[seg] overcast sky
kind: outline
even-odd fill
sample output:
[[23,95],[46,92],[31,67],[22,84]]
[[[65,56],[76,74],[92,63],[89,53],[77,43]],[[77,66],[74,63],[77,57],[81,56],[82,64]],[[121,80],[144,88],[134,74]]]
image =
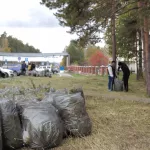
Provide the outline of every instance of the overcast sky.
[[67,45],[69,44],[70,40],[78,38],[76,37],[78,36],[65,33],[69,29],[61,27],[59,24],[52,11],[51,11],[43,5],[40,5],[40,0],[0,0],[0,34],[2,34],[6,30],[7,34],[17,38],[21,40],[25,43],[28,43],[41,50],[41,52],[51,53],[52,52],[62,52]]

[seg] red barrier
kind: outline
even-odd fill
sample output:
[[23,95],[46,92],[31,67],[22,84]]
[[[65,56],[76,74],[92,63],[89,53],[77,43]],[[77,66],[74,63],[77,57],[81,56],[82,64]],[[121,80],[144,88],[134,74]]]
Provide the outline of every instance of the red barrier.
[[90,74],[94,74],[107,75],[107,67],[105,66],[100,66],[100,68],[97,66],[69,66],[68,65],[67,70],[70,71],[77,73]]

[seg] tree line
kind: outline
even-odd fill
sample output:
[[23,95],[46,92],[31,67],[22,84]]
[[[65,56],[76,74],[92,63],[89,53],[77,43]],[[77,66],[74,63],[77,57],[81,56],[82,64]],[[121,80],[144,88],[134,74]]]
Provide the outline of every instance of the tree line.
[[[106,52],[105,48],[101,48],[97,46],[92,45],[88,45],[86,48],[82,48],[78,43],[77,41],[73,40],[71,40],[69,45],[65,48],[65,50],[70,56],[70,61],[71,65],[85,65],[100,66],[104,65],[105,67],[108,63],[109,56]],[[62,65],[66,65],[66,61],[65,56],[62,61]]]
[[[75,0],[77,1],[71,0],[41,0],[41,4],[44,5],[50,9],[57,9],[55,15],[58,19],[61,25],[64,26],[70,27],[70,33],[76,33],[79,37],[78,42],[82,47],[86,47],[89,43],[94,44],[98,42],[103,38],[106,41],[109,51],[112,56],[113,60],[115,61],[117,57],[123,57],[127,60],[134,59],[136,62],[138,67],[137,68],[138,72],[137,77],[138,80],[144,76],[146,81],[146,86],[148,95],[150,96],[150,37],[149,33],[150,29],[150,0]],[[101,35],[102,32],[105,36],[103,37]]]
[[35,48],[32,46],[28,44],[24,44],[21,40],[18,40],[18,39],[11,36],[7,36],[7,34],[5,31],[0,37],[0,52],[4,52],[19,53],[40,53],[40,50]]

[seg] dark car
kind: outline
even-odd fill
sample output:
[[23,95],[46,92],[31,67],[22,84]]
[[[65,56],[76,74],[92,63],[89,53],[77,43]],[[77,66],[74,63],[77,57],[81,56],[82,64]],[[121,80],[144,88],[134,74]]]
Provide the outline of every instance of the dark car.
[[53,74],[58,73],[60,72],[58,71],[60,71],[58,67],[52,67],[52,69],[51,70]]
[[4,72],[0,71],[0,77],[5,78],[6,76],[6,74]]

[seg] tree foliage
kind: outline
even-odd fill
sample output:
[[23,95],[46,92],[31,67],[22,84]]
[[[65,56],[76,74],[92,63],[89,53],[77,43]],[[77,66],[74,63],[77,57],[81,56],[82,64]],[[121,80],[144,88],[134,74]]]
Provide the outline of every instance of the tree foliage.
[[88,45],[85,51],[85,57],[86,61],[89,61],[90,57],[97,52],[99,48],[93,45]]
[[[82,48],[78,45],[76,41],[72,40],[72,42],[71,40],[69,46],[66,47],[66,53],[67,51],[70,56],[70,63],[73,64],[82,65],[84,62],[84,52]],[[66,61],[64,57],[63,60],[62,64],[65,65],[66,63]]]
[[[89,42],[93,44],[100,42],[101,38],[102,38],[100,33],[103,33],[105,28],[107,28],[107,25],[109,25],[109,21],[112,16],[113,13],[115,13],[117,17],[118,16],[134,10],[138,9],[138,6],[135,6],[139,0],[115,0],[115,11],[116,12],[112,12],[112,8],[113,0],[41,0],[42,2],[40,3],[51,9],[55,9],[58,11],[54,14],[58,19],[60,23],[60,25],[70,27],[70,33],[76,33],[79,37],[80,44],[84,45],[88,43]],[[143,0],[146,1],[150,1],[150,0]],[[132,4],[132,7],[128,7],[131,6]],[[149,11],[149,9],[146,10]]]
[[11,48],[9,47],[9,43],[7,37],[7,33],[5,32],[1,35],[0,40],[0,51],[3,52],[11,52]]
[[102,28],[104,28],[107,23],[108,20],[111,16],[111,1],[109,0],[81,0],[75,0],[77,1],[71,0],[42,0],[42,4],[43,4],[47,5],[45,6],[51,9],[57,9],[57,11],[55,14],[55,15],[58,19],[61,25],[64,26],[70,27],[70,33],[76,33],[80,38],[79,37],[80,44],[84,45],[88,43],[89,42],[93,44],[94,44],[100,41],[101,39],[100,34],[98,33],[102,32]]
[[[137,10],[133,10],[132,12],[121,15],[116,19],[116,39],[117,53],[118,57],[122,57],[128,59],[133,58],[136,54],[136,44],[135,44],[137,41],[137,32],[140,27],[140,23],[139,25],[138,20],[139,19],[137,15],[138,11]],[[109,24],[105,33],[105,40],[108,46],[110,54],[112,53],[112,51],[111,28]],[[127,6],[130,7],[136,6],[135,4],[133,5],[132,3],[132,6]],[[129,9],[128,7],[127,10]]]
[[92,45],[88,45],[85,49],[85,62],[87,65],[91,65],[94,63],[91,63],[91,58],[94,57],[92,58],[96,57],[96,54],[98,58],[100,56],[101,59],[101,55],[99,55],[99,53],[103,53],[101,54],[107,58],[109,57],[108,53],[105,47],[103,48],[98,46]]
[[[150,0],[42,0],[42,4],[51,9],[55,9],[58,11],[54,14],[58,19],[61,25],[64,26],[70,27],[70,33],[77,33],[79,36],[79,40],[80,44],[84,46],[90,42],[90,43],[94,44],[100,41],[101,37],[101,33],[106,31],[106,40],[112,50],[113,48],[113,59],[116,54],[116,42],[117,40],[117,47],[118,53],[117,51],[118,56],[124,57],[128,59],[134,56],[138,58],[140,55],[141,58],[141,50],[137,49],[137,42],[141,48],[141,44],[138,43],[143,43],[144,51],[144,65],[146,74],[147,90],[150,96],[150,60],[149,43],[150,45],[149,38],[149,32],[150,28],[149,24],[150,16]],[[136,33],[140,31],[138,30],[143,31],[144,38],[142,39],[141,35]],[[140,52],[139,56],[137,54],[138,50]],[[110,42],[112,37],[113,44]],[[138,5],[139,2],[142,5]],[[140,57],[140,62],[142,62],[141,59]],[[115,30],[115,25],[117,26]],[[115,23],[116,18],[116,25]],[[116,41],[115,39],[116,34]]]
[[28,45],[30,44],[25,44],[20,40],[18,40],[18,39],[11,36],[7,36],[7,34],[5,31],[0,37],[0,45],[1,51],[6,52],[10,52],[14,53],[12,52],[21,53],[39,53],[40,51],[39,49],[33,48],[35,47]]
[[89,61],[90,65],[97,66],[102,66],[102,65],[106,66],[108,63],[108,57],[103,54],[100,50],[97,50],[89,59]]

